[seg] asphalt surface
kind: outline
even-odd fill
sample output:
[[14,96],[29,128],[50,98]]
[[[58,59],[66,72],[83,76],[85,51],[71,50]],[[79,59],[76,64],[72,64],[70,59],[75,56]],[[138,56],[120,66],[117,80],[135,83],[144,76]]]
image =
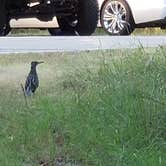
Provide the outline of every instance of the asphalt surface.
[[90,50],[111,49],[118,49],[127,48],[148,47],[153,47],[162,46],[166,45],[166,36],[113,36],[92,36],[88,37],[70,36],[58,36],[60,37],[45,36],[39,37],[41,36],[37,36],[33,37],[0,37],[0,54],[9,53],[27,53],[54,52],[61,52],[86,51]]

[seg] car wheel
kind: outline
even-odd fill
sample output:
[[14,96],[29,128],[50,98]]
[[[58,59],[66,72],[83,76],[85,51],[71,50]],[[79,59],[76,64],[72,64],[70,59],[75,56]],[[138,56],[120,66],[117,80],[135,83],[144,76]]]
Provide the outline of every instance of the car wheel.
[[1,9],[0,14],[0,36],[5,36],[9,34],[7,33],[9,33],[11,29],[9,23],[9,21],[6,15],[4,8],[0,8]]
[[11,30],[10,26],[8,25],[3,25],[5,26],[1,26],[0,29],[0,35],[1,37],[4,36],[8,35]]
[[[98,4],[97,0],[78,0],[77,13],[74,13],[76,14],[70,16],[62,17],[57,18],[59,26],[62,32],[69,34],[85,35],[91,35],[95,30],[97,26],[98,18]],[[52,33],[54,28],[50,29],[49,28],[49,33],[50,31],[52,36],[55,33]]]
[[76,26],[76,31],[77,31],[79,35],[91,35],[95,30],[97,26],[98,20],[98,10],[99,12],[98,5],[98,1],[96,0],[80,0],[79,7],[78,18],[77,20],[78,22]]
[[132,33],[134,29],[134,23],[131,11],[127,3],[123,0],[107,0],[103,5],[101,11],[101,24],[105,31],[109,33],[111,35],[128,35]]
[[64,17],[60,18],[57,18],[58,24],[60,28],[60,30],[59,32],[57,28],[49,28],[48,30],[51,35],[54,36],[60,35],[63,36],[65,35],[66,36],[76,35],[75,29],[75,25],[76,26],[74,22],[76,20],[74,20],[70,17]]

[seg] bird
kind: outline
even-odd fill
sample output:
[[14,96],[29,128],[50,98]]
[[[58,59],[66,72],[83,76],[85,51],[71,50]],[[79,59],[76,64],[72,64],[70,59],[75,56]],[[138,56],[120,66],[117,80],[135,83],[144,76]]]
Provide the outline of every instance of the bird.
[[31,68],[26,80],[25,85],[24,92],[26,96],[32,96],[35,92],[39,85],[39,81],[38,76],[36,69],[37,65],[45,62],[41,61],[41,62],[36,61],[32,61],[31,64]]

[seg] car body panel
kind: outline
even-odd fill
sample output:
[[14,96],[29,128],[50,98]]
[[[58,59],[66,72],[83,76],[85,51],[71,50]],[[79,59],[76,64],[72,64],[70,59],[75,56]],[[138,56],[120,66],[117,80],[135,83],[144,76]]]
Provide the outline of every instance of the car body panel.
[[[136,24],[144,23],[149,22],[160,20],[164,19],[166,16],[166,0],[149,0],[123,0],[127,2],[131,10],[133,17],[134,20]],[[102,4],[108,0],[98,0],[100,8],[100,9],[102,8]]]
[[126,0],[129,5],[133,15],[134,20],[136,24],[142,23],[155,21],[164,19],[166,16],[166,0],[149,0],[151,1],[145,0]]

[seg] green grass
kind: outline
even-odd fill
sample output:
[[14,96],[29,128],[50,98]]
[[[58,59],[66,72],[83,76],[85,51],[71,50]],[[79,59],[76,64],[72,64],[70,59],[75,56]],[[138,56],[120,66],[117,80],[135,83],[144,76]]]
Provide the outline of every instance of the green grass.
[[[37,35],[42,36],[48,36],[49,34],[47,30],[30,29],[13,29],[10,35],[11,36],[33,36]],[[138,28],[131,34],[135,36],[140,35],[164,35],[166,34],[166,30],[162,30],[159,28]],[[97,28],[94,34],[92,35],[109,35],[101,28]]]
[[48,31],[49,30],[45,30],[33,29],[12,29],[11,34],[10,32],[9,36],[49,36],[50,35]]
[[[55,158],[61,156],[68,160],[76,161],[83,166],[162,166],[166,165],[166,124],[166,48],[162,48],[146,49],[142,48],[131,50],[125,50],[72,53],[32,54],[6,55],[0,56],[0,150],[0,165],[5,166],[36,166],[43,162],[50,162],[50,166],[54,165]],[[20,84],[24,82],[26,76],[29,69],[29,63],[33,60],[44,60],[45,63],[38,67],[40,82],[40,86],[36,93],[32,98],[28,98],[28,107],[26,106]]]
[[132,35],[149,35],[147,36],[152,35],[166,35],[166,30],[165,29],[155,28],[139,28],[135,29],[135,30]]
[[[159,35],[166,35],[166,30],[158,28],[136,28],[132,34],[131,33],[132,36],[145,35],[149,36],[154,35],[154,36]],[[93,34],[96,35],[109,35],[101,28],[97,28],[95,33]]]

